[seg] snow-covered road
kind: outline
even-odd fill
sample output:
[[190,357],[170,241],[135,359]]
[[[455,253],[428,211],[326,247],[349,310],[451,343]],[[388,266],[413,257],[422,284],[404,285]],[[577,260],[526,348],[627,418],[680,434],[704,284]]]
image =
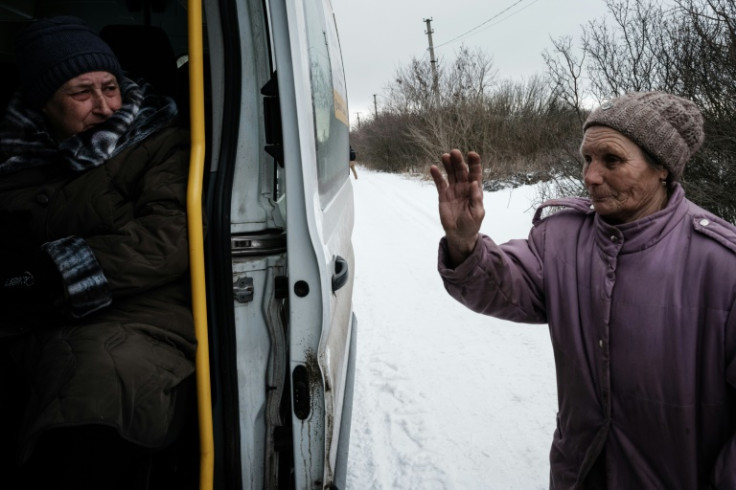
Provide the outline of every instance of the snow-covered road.
[[[548,488],[548,454],[555,423],[556,395],[553,355],[546,326],[512,324],[472,313],[447,295],[436,271],[437,242],[443,233],[437,215],[436,192],[431,181],[397,175],[372,172],[359,166],[355,188],[356,223],[353,237],[356,255],[355,309],[359,321],[358,358],[348,474],[348,490],[379,489],[458,489],[539,490]],[[498,241],[525,237],[531,225],[532,190],[525,188],[485,194],[486,217],[483,231]]]

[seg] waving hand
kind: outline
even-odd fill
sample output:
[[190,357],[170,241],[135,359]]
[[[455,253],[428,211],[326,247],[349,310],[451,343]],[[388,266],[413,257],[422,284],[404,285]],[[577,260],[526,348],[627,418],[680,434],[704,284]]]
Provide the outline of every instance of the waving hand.
[[431,167],[430,171],[438,192],[440,219],[446,235],[450,258],[456,266],[471,254],[475,246],[480,228],[485,212],[483,205],[482,176],[482,167],[480,157],[476,152],[467,153],[468,164],[466,164],[460,151],[454,148],[451,152],[442,155],[442,162],[448,178],[444,178],[439,168],[435,164]]

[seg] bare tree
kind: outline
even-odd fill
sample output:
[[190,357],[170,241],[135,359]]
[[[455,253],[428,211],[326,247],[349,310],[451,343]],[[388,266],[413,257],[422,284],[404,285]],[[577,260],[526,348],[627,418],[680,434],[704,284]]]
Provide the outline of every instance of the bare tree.
[[583,68],[585,60],[585,54],[583,50],[579,59],[573,52],[573,39],[569,35],[556,40],[551,40],[554,49],[552,52],[545,50],[542,55],[547,67],[547,73],[553,88],[553,95],[574,111],[581,125],[585,118],[584,102],[587,97],[583,79]]

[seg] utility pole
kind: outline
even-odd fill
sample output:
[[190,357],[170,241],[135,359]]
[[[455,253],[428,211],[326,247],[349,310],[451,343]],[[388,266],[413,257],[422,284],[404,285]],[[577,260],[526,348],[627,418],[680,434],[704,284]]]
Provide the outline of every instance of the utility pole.
[[439,96],[438,84],[437,61],[435,57],[432,35],[434,31],[431,27],[432,18],[422,20],[426,23],[427,28],[426,33],[428,37],[429,48],[430,56],[430,60],[432,72],[433,82],[433,92],[435,97]]
[[358,129],[360,129],[361,124],[360,120],[360,116],[361,112],[356,112],[358,124]]
[[374,104],[374,116],[376,119],[378,114],[377,105],[377,98],[376,100],[377,94],[373,94]]

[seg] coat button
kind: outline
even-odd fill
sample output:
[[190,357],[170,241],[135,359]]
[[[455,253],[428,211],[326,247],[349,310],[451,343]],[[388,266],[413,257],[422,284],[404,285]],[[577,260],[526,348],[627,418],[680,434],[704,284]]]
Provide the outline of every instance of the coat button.
[[42,193],[36,196],[36,201],[37,203],[45,206],[49,203],[49,198],[46,194]]

